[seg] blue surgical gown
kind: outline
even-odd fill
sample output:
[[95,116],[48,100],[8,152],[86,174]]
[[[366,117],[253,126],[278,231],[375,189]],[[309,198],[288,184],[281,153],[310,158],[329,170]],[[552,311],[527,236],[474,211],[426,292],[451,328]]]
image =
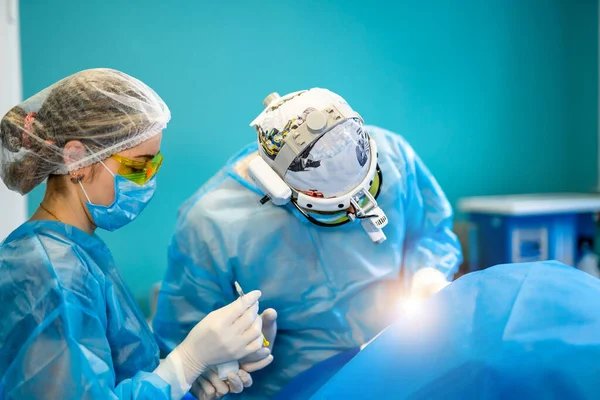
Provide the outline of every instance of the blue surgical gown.
[[0,399],[24,399],[37,398],[62,399],[170,399],[170,386],[152,372],[158,366],[158,347],[130,292],[116,269],[111,253],[100,238],[59,222],[36,221],[25,223],[11,234],[0,247]]
[[264,370],[254,373],[254,385],[240,395],[245,398],[270,398],[292,378],[322,360],[366,342],[392,322],[394,316],[389,307],[404,289],[415,271],[424,267],[435,267],[450,279],[461,261],[460,244],[452,230],[452,209],[438,184],[411,147],[400,136],[376,127],[367,127],[377,144],[383,181],[378,203],[388,216],[389,224],[384,229],[388,241],[375,246],[358,222],[333,228],[312,225],[291,206],[278,207],[271,204],[259,205],[261,193],[255,186],[235,172],[234,165],[258,150],[256,144],[248,145],[182,207],[173,240],[169,250],[169,264],[159,297],[157,312],[153,324],[159,345],[165,353],[171,351],[206,314],[236,299],[233,282],[237,280],[246,291],[257,289],[262,290],[261,309],[272,307],[278,311],[278,333],[273,350],[274,362]]

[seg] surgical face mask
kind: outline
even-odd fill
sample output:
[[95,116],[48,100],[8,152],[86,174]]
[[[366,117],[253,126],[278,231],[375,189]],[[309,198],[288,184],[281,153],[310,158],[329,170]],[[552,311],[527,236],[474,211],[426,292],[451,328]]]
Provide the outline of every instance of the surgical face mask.
[[104,206],[93,204],[90,200],[80,181],[79,183],[86,197],[87,201],[86,205],[92,217],[94,224],[98,227],[109,231],[113,231],[126,225],[139,216],[153,197],[156,189],[156,176],[154,176],[143,185],[139,185],[119,175],[115,175],[103,162],[102,165],[114,178],[115,200],[108,206]]
[[334,127],[311,145],[299,156],[293,161],[285,175],[284,179],[288,185],[298,191],[305,192],[317,192],[325,198],[335,197],[344,194],[353,189],[362,181],[369,171],[370,161],[370,149],[368,135],[360,123],[355,120],[351,119]]

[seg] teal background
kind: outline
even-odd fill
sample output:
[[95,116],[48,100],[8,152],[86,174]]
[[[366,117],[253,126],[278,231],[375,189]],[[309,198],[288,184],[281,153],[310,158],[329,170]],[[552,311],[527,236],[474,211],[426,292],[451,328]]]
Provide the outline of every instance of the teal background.
[[[376,124],[406,136],[436,176],[453,204],[462,196],[493,194],[561,191],[588,191],[595,188],[597,176],[598,14],[596,1],[543,0],[386,1],[219,1],[21,0],[21,23],[24,93],[27,97],[67,75],[90,67],[111,67],[125,71],[152,86],[169,104],[173,118],[163,137],[165,161],[156,198],[136,222],[115,233],[103,234],[134,293],[146,311],[150,285],[160,279],[166,266],[166,249],[175,224],[177,207],[224,164],[230,155],[255,137],[248,124],[261,110],[262,99],[272,91],[283,93],[311,87],[326,87],[344,96],[369,124]],[[29,211],[35,210],[44,190],[38,188],[29,199]]]

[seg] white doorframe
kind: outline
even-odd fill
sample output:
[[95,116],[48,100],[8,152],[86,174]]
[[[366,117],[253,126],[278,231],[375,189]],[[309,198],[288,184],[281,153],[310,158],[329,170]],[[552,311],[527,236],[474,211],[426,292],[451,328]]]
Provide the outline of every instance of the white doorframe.
[[[0,0],[0,119],[12,107],[22,100],[22,79],[19,22],[19,0]],[[26,198],[7,189],[0,180],[0,242],[4,239],[11,231],[24,222],[27,216],[26,203]]]

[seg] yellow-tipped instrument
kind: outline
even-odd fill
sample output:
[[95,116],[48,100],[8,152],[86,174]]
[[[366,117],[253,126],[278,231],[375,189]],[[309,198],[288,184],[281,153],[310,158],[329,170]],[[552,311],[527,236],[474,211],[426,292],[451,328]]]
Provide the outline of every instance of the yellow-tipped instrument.
[[[235,288],[239,296],[242,297],[244,296],[244,293],[240,285],[237,281],[234,282]],[[270,344],[264,336],[263,334],[263,345],[264,347],[268,347]]]

